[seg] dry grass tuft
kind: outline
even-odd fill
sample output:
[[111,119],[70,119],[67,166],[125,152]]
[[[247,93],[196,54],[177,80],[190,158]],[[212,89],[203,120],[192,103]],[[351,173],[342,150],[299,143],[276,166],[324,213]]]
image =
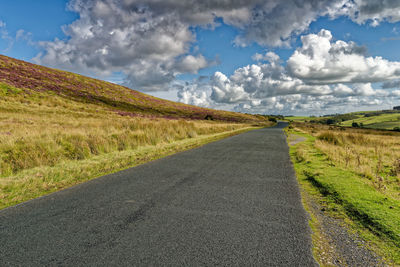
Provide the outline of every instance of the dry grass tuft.
[[148,145],[155,145],[163,143],[168,143],[189,138],[194,138],[198,136],[235,130],[249,125],[242,124],[202,121],[173,120],[127,117],[97,109],[96,105],[85,105],[71,101],[62,101],[56,96],[44,98],[40,102],[20,103],[14,101],[0,100],[0,175],[3,177],[11,175],[23,170],[41,166],[53,166],[61,161],[70,160],[80,160],[87,159],[93,156],[136,148]]
[[334,133],[328,131],[324,131],[317,136],[319,140],[322,140],[328,143],[335,145],[339,144],[339,141],[337,137]]
[[316,137],[315,146],[327,155],[333,164],[355,172],[365,178],[365,182],[382,192],[400,200],[400,134],[395,132],[373,130],[369,129],[356,129],[348,128],[344,131],[338,127],[331,127],[330,129],[326,126],[301,124],[299,122],[295,127]]
[[31,97],[17,96],[7,96],[0,99],[0,208],[15,204],[98,176],[131,166],[178,151],[209,141],[214,140],[212,136],[236,132],[241,129],[253,127],[249,124],[194,120],[151,118],[123,116],[95,104],[85,104],[53,95],[36,94]]

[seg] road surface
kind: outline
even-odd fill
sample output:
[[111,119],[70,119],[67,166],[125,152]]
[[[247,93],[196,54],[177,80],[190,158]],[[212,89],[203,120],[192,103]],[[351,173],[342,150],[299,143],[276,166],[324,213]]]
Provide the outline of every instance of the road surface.
[[229,266],[312,266],[316,265],[311,252],[311,231],[308,226],[306,213],[302,206],[298,187],[288,153],[288,149],[282,129],[286,124],[281,122],[275,127],[251,131],[113,174],[102,177],[71,188],[0,211],[0,266],[39,266],[48,265],[75,266],[100,265],[131,266],[204,266],[224,265]]

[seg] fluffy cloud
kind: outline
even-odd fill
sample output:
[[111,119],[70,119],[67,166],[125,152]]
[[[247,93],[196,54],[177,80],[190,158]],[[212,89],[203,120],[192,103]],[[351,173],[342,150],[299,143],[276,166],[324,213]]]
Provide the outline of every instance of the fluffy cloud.
[[219,103],[235,103],[246,100],[249,100],[249,96],[242,85],[233,82],[224,75],[224,74],[220,72],[216,72],[212,78],[212,90],[211,99]]
[[395,0],[354,0],[354,2],[348,4],[349,7],[348,14],[354,21],[360,24],[364,23],[369,21],[372,26],[376,26],[382,21],[388,21],[393,23],[400,21],[400,2]]
[[277,0],[261,1],[252,11],[252,15],[247,23],[242,26],[243,30],[242,34],[236,38],[235,43],[240,46],[244,46],[254,41],[261,45],[272,46],[289,46],[292,36],[302,33],[307,30],[310,24],[320,16],[323,16],[328,14],[335,15],[339,12],[343,13],[342,9],[345,8],[347,1],[339,0],[307,0],[303,1],[299,0],[289,0],[283,1]]
[[[331,114],[339,112],[347,112],[354,111],[355,106],[360,109],[385,104],[392,107],[396,102],[395,98],[387,98],[379,99],[372,97],[362,97],[358,96],[338,97],[333,95],[319,96],[314,96],[298,94],[297,95],[293,95],[272,97],[258,102],[251,101],[234,106],[235,111],[241,112],[256,113],[279,114],[302,114],[306,113],[316,115],[322,112]],[[397,95],[397,101],[399,99]]]
[[[123,71],[126,76],[128,85],[132,87],[147,90],[161,90],[169,83],[182,71],[196,72],[200,68],[206,67],[207,61],[201,56],[195,56],[179,58],[179,56],[184,55],[188,52],[189,46],[194,39],[192,32],[188,29],[187,25],[176,19],[176,14],[168,13],[162,15],[156,14],[147,7],[133,4],[129,1],[105,0],[75,0],[70,3],[70,8],[80,14],[80,19],[74,22],[65,29],[66,34],[70,37],[67,41],[63,40],[56,40],[52,42],[41,42],[46,52],[35,58],[38,63],[84,72],[91,71],[97,74],[105,76],[109,75],[113,72]],[[188,69],[188,62],[194,64]]]
[[367,82],[377,82],[400,78],[400,62],[391,62],[381,57],[365,57],[365,48],[358,46],[352,42],[346,42],[339,40],[333,43],[331,32],[327,30],[322,30],[317,34],[311,34],[301,37],[303,46],[297,49],[287,62],[288,69],[294,77],[301,79],[311,84],[317,84]]
[[306,31],[311,23],[321,16],[329,16],[333,18],[340,16],[346,16],[358,24],[369,23],[373,26],[377,26],[381,21],[388,21],[392,23],[400,21],[400,1],[392,0],[288,0],[284,1],[276,0],[270,0],[258,3],[252,11],[248,21],[242,25],[243,33],[237,37],[235,41],[237,45],[246,45],[254,41],[261,45],[274,46],[290,46],[291,36],[300,34]]
[[269,52],[264,55],[257,54],[252,57],[257,63],[236,69],[232,75],[228,77],[220,72],[215,72],[207,88],[204,84],[202,88],[212,89],[207,99],[202,99],[203,103],[207,101],[209,106],[230,105],[237,111],[250,112],[271,112],[294,113],[299,110],[306,111],[334,111],[335,107],[345,111],[346,105],[351,107],[377,105],[384,103],[390,106],[398,99],[399,93],[394,90],[373,89],[372,82],[383,82],[382,89],[398,86],[398,80],[392,81],[392,79],[399,78],[399,70],[400,62],[393,62],[377,57],[366,57],[365,48],[358,46],[352,42],[346,42],[339,40],[333,43],[331,32],[322,29],[318,34],[310,34],[302,37],[303,46],[297,49],[288,60],[286,66],[275,53]]
[[245,2],[239,0],[219,1],[196,1],[192,0],[182,1],[169,0],[165,1],[157,0],[126,0],[122,1],[114,0],[71,0],[68,7],[80,15],[79,19],[64,28],[67,40],[55,40],[51,42],[41,42],[44,51],[34,59],[37,63],[104,77],[114,72],[123,72],[126,79],[125,84],[133,88],[147,91],[168,90],[178,74],[186,73],[196,73],[201,69],[213,64],[202,55],[192,55],[189,50],[195,39],[191,26],[216,27],[215,18],[222,17],[226,23],[239,26],[249,20],[251,7],[259,1]]
[[264,55],[257,53],[252,56],[252,59],[256,61],[264,61],[275,62],[279,61],[280,57],[276,54],[273,52],[269,51]]
[[237,69],[229,78],[220,72],[216,72],[213,77],[210,85],[212,89],[211,100],[217,103],[229,103],[233,104],[241,102],[245,102],[255,100],[260,100],[278,96],[302,95],[315,96],[319,96],[334,95],[338,97],[361,96],[371,96],[376,94],[370,83],[359,83],[355,84],[351,87],[341,83],[335,84],[325,84],[311,85],[306,83],[302,80],[291,76],[285,72],[285,68],[280,65],[271,63],[267,64],[250,65]]
[[187,85],[183,87],[178,92],[179,101],[186,104],[194,105],[204,107],[209,107],[211,103],[209,102],[209,98],[206,91],[198,89],[196,84],[190,84],[192,85]]
[[[167,90],[180,73],[195,73],[199,70],[208,66],[210,62],[200,54],[194,55],[190,53],[190,48],[196,40],[192,28],[197,26],[213,28],[218,26],[214,19],[220,17],[227,24],[239,29],[240,34],[235,41],[237,45],[246,45],[252,42],[268,46],[289,46],[293,37],[307,30],[311,22],[324,15],[333,17],[346,16],[358,23],[369,21],[374,24],[384,20],[395,22],[399,20],[400,2],[387,0],[376,1],[358,0],[291,0],[284,1],[276,0],[221,0],[216,1],[172,0],[71,0],[68,7],[79,14],[80,18],[64,28],[67,39],[40,43],[44,51],[34,59],[37,63],[99,76],[107,76],[114,72],[124,72],[127,85],[135,89],[150,90]],[[376,58],[365,64],[385,64]],[[259,60],[269,60],[264,55]]]
[[207,67],[209,63],[207,61],[202,55],[195,56],[191,55],[187,55],[180,61],[176,64],[176,69],[179,71],[183,73],[197,73],[199,69],[201,69]]
[[400,90],[393,90],[390,95],[390,96],[394,97],[398,97],[400,100]]

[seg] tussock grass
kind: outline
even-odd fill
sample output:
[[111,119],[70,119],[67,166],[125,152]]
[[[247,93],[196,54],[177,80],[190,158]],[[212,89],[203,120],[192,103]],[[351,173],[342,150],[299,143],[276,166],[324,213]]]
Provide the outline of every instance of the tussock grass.
[[333,127],[300,123],[294,123],[294,132],[308,138],[306,142],[301,143],[291,148],[291,153],[297,174],[300,179],[308,182],[325,196],[341,206],[350,218],[354,220],[360,229],[368,229],[370,234],[365,234],[364,230],[360,230],[362,234],[383,256],[396,264],[400,264],[400,212],[400,134],[394,132]]
[[63,71],[47,68],[0,55],[0,208],[2,208],[109,173],[173,153],[254,128],[273,124],[264,117],[246,114],[202,108],[156,98],[122,86]]
[[338,137],[337,139],[336,135],[331,132],[327,131],[321,132],[323,133],[318,134],[318,139],[328,143],[330,144],[337,145],[339,142]]
[[[116,85],[66,72],[59,71],[0,56],[0,209],[101,175],[132,166],[179,151],[200,145],[242,131],[273,124],[263,117],[201,108],[159,99]],[[207,115],[210,120],[203,120]]]
[[[244,129],[250,129],[251,124],[245,124],[209,121],[136,117],[124,116],[111,112],[106,108],[93,104],[86,104],[66,99],[56,95],[49,95],[45,93],[36,93],[29,97],[16,95],[3,96],[0,100],[0,208],[15,204],[25,200],[75,184],[100,175],[131,166],[165,155],[201,144],[227,134],[239,132]],[[177,145],[182,141],[186,145]]]
[[236,134],[250,130],[255,128],[244,127],[236,130],[214,134],[201,135],[194,138],[188,138],[169,143],[164,142],[156,145],[147,145],[132,149],[101,154],[82,160],[67,160],[61,161],[52,166],[43,166],[22,170],[12,175],[4,177],[0,177],[0,209],[62,189],[97,177],[141,164],[156,159],[181,151],[189,149]]
[[5,176],[17,173],[18,171],[39,166],[51,166],[63,160],[82,160],[97,155],[130,149],[134,149],[146,145],[156,145],[162,143],[168,143],[207,134],[236,130],[243,126],[238,124],[212,123],[177,120],[122,118],[115,116],[97,119],[93,118],[69,118],[56,114],[45,120],[40,116],[36,115],[9,114],[8,118],[1,121],[2,129],[7,130],[0,135],[1,175]]
[[297,127],[311,134],[316,137],[315,146],[327,155],[332,164],[341,168],[352,171],[364,178],[363,181],[377,190],[382,192],[400,201],[400,173],[398,169],[398,163],[400,160],[400,133],[369,130],[346,128],[346,129],[335,127],[328,128],[323,126],[315,126],[311,127],[299,124]]
[[194,120],[151,118],[122,116],[96,105],[84,104],[52,95],[41,94],[32,98],[18,97],[4,97],[0,99],[0,175],[5,176],[17,173],[18,171],[44,165],[51,166],[62,160],[82,160],[96,155],[136,148],[145,145],[156,145],[160,143],[168,143],[189,138],[193,138],[197,136],[236,130],[249,124],[244,124]]

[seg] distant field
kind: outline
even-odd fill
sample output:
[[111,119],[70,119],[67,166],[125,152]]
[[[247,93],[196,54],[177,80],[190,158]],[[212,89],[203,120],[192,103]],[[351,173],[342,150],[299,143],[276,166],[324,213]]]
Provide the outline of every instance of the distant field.
[[363,127],[369,128],[380,129],[392,129],[395,127],[400,127],[400,113],[393,113],[391,114],[383,114],[376,116],[366,117],[363,115],[356,115],[360,117],[359,118],[342,122],[340,125],[347,126],[351,126],[353,122],[355,122],[359,124],[363,123]]
[[356,229],[383,256],[398,265],[400,261],[400,207],[400,133],[394,132],[355,128],[344,128],[319,124],[301,123],[293,123],[289,132],[306,138],[306,141],[291,147],[291,154],[300,183],[307,183],[318,190],[324,198],[325,203],[334,203],[342,208],[345,212],[355,223]]
[[337,125],[351,127],[356,122],[358,126],[366,128],[377,129],[392,130],[400,126],[400,112],[392,111],[368,111],[366,112],[357,112],[351,113],[320,117],[316,117],[296,116],[285,117],[285,119],[289,121],[300,122],[311,122],[324,124]]
[[36,197],[109,173],[222,138],[258,127],[263,127],[273,124],[263,117],[202,108],[164,100],[152,97],[128,88],[70,73],[51,69],[0,56],[0,209]]

